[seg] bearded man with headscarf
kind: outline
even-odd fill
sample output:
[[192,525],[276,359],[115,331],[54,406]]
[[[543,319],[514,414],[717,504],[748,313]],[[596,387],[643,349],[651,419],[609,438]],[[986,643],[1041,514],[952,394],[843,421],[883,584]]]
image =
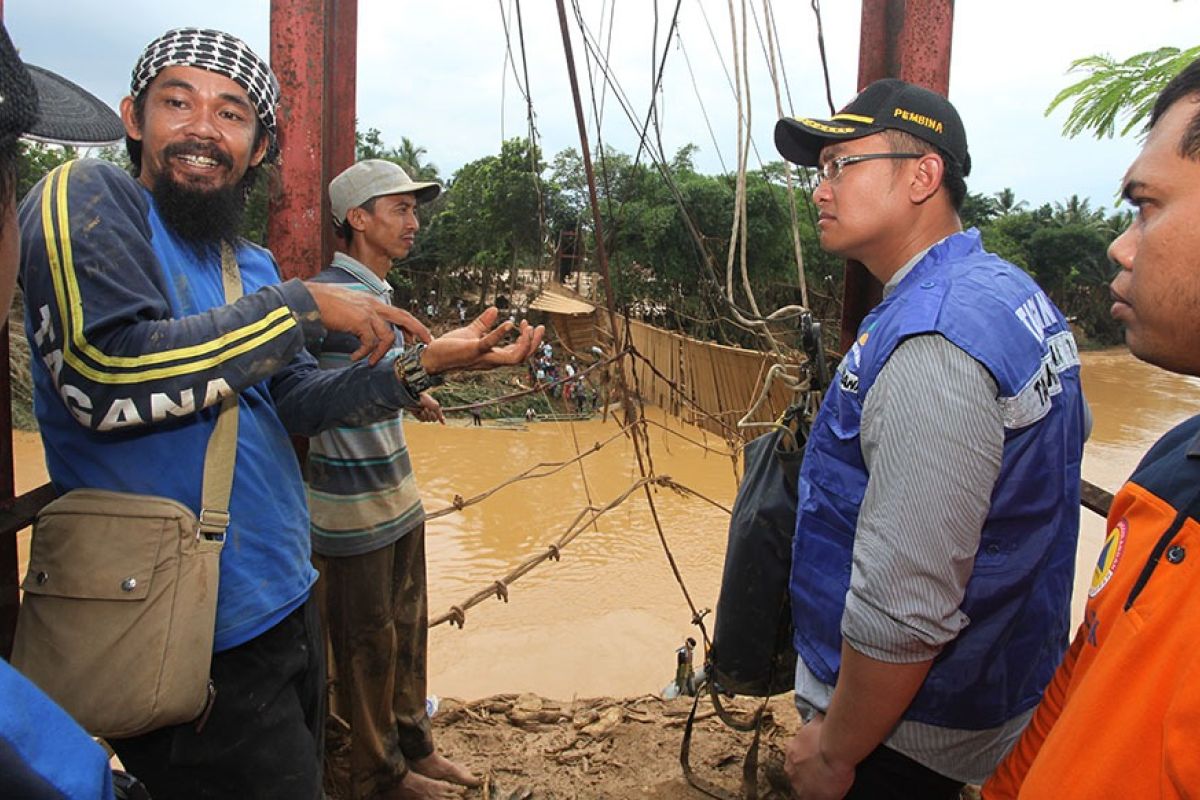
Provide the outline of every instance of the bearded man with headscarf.
[[[144,780],[154,798],[312,798],[320,795],[325,683],[323,642],[310,590],[317,576],[310,563],[309,524],[304,488],[288,434],[312,435],[330,427],[395,416],[445,371],[521,363],[538,344],[542,333],[523,322],[517,342],[501,347],[511,323],[487,331],[480,322],[431,341],[428,331],[408,313],[338,287],[281,279],[271,253],[238,237],[245,200],[261,166],[276,160],[278,84],[268,65],[241,40],[218,31],[190,28],[169,31],[148,45],[133,70],[130,94],[121,105],[133,177],[105,162],[85,159],[58,167],[20,205],[21,266],[38,417],[52,481],[59,492],[85,487],[173,498],[199,514],[205,450],[223,398],[236,394],[239,408],[236,457],[225,547],[221,556],[209,705],[197,720],[110,742],[124,764]],[[321,371],[304,347],[329,331],[351,332],[362,342],[353,366]],[[221,269],[233,256],[245,295],[227,303]],[[391,323],[401,326],[413,347],[396,354]]]

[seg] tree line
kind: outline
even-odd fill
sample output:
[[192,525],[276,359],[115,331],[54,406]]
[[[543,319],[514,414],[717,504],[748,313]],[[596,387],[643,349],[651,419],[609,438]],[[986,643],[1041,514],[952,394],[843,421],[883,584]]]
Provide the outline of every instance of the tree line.
[[[597,270],[594,229],[582,159],[575,149],[565,149],[547,162],[538,148],[522,138],[504,141],[499,152],[467,163],[446,179],[427,158],[427,151],[404,137],[398,147],[389,147],[377,129],[357,135],[357,158],[384,158],[400,164],[415,180],[439,180],[448,191],[420,209],[423,230],[410,257],[395,265],[390,275],[399,302],[423,305],[432,294],[443,308],[460,298],[469,304],[492,299],[524,308],[538,288],[527,270],[541,270],[560,277]],[[732,319],[724,291],[736,187],[735,175],[702,175],[694,165],[695,145],[686,145],[666,164],[654,164],[608,147],[595,157],[597,191],[617,306],[654,323],[704,339],[757,347],[756,337]],[[990,195],[969,192],[962,211],[964,227],[978,227],[986,247],[1030,273],[1091,343],[1102,345],[1120,342],[1120,330],[1109,317],[1108,282],[1115,271],[1105,255],[1109,243],[1130,223],[1130,211],[1097,209],[1078,196],[1033,208],[1008,188]],[[746,263],[752,289],[763,313],[801,300],[786,182],[788,165],[777,161],[746,175]],[[815,226],[816,212],[807,190],[814,178],[803,171],[796,178],[799,235],[810,306],[831,333],[839,319],[843,262],[820,250]],[[17,190],[24,193],[52,167],[77,155],[71,150],[24,143]],[[250,197],[243,233],[250,239],[265,244],[268,197],[273,181],[261,181]],[[106,148],[97,155],[127,166],[123,148]],[[743,309],[749,304],[734,266],[734,300]]]

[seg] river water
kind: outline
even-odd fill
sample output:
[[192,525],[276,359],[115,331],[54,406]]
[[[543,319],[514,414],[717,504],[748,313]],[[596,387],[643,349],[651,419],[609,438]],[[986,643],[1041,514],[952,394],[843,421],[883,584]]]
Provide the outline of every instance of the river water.
[[[686,636],[695,634],[688,605],[671,570],[640,490],[563,549],[561,561],[544,563],[510,586],[508,603],[491,598],[467,612],[463,630],[444,624],[430,633],[430,692],[472,699],[498,692],[532,691],[555,698],[634,695],[658,691],[674,676],[674,652]],[[622,436],[591,455],[552,476],[506,486],[484,501],[429,522],[427,542],[431,616],[436,616],[508,573],[519,561],[545,550],[588,504],[602,506],[620,495],[640,476],[631,446]],[[582,423],[548,422],[514,427],[407,424],[406,433],[427,510],[433,511],[485,491],[537,463],[564,461],[612,437],[618,425],[596,419]],[[1083,381],[1096,420],[1084,457],[1084,477],[1114,492],[1152,442],[1175,423],[1200,412],[1200,380],[1164,372],[1135,360],[1123,350],[1083,353]],[[667,542],[695,604],[702,609],[715,606],[723,560],[728,515],[704,501],[658,489],[654,497]],[[655,470],[725,506],[731,506],[736,486],[731,460],[653,427],[651,449]],[[1084,509],[1076,579],[1076,621],[1104,532],[1104,521]],[[19,492],[46,480],[36,435],[17,433],[15,444]],[[652,417],[690,438],[720,448],[721,441],[648,410]]]

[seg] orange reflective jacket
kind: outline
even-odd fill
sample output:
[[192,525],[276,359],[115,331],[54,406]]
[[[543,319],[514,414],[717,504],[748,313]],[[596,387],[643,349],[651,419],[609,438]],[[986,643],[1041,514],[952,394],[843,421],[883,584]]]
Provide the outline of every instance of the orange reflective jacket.
[[1109,532],[1094,573],[1083,623],[1022,738],[983,789],[985,800],[1012,798],[1128,798],[1135,799],[1200,797],[1200,643],[1193,636],[1200,636],[1200,426],[1200,417],[1195,417],[1169,432],[1153,447],[1114,500],[1108,519]]

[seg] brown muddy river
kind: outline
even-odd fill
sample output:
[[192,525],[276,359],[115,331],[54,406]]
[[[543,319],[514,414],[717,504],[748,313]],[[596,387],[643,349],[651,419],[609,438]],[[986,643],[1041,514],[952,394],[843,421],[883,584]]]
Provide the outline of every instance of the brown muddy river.
[[[674,650],[693,630],[686,601],[672,575],[640,490],[563,550],[561,561],[542,564],[510,587],[508,604],[492,598],[467,612],[464,630],[442,624],[430,633],[430,692],[470,698],[501,692],[530,691],[557,698],[658,692],[674,675]],[[522,559],[545,550],[587,504],[602,505],[624,492],[639,475],[631,446],[620,438],[582,461],[587,479],[576,464],[550,477],[510,485],[478,504],[429,523],[430,614],[436,616],[509,572]],[[564,461],[613,435],[617,425],[596,420],[579,423],[535,423],[526,428],[407,425],[406,433],[428,511],[487,490],[536,463]],[[1084,477],[1111,491],[1117,488],[1152,442],[1175,423],[1200,412],[1200,380],[1173,375],[1138,362],[1122,350],[1083,354],[1085,390],[1096,419],[1085,453]],[[723,559],[728,516],[705,502],[658,489],[654,497],[669,545],[693,599],[703,609],[715,605]],[[730,460],[654,428],[651,444],[655,470],[728,506],[736,489]],[[1104,521],[1084,510],[1076,583],[1077,607],[1087,585],[1104,532]],[[35,435],[16,433],[18,492],[45,480],[40,448]],[[669,426],[697,440],[706,435],[670,420]]]

